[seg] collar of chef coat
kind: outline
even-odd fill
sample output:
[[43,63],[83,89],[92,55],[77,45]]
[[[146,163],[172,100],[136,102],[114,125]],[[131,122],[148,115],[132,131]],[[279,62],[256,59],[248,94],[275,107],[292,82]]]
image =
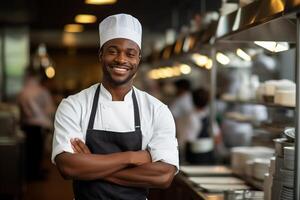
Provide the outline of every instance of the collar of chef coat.
[[[100,97],[101,101],[106,102],[112,102],[112,96],[110,92],[102,85],[104,84],[101,84],[100,87]],[[132,89],[125,95],[124,99],[125,100],[121,102],[131,102],[132,100],[131,101],[132,97]]]

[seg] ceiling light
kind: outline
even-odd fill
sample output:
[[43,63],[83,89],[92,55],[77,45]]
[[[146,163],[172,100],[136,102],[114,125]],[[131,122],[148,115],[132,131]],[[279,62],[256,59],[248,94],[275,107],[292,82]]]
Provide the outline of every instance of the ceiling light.
[[175,66],[171,69],[173,69],[173,76],[180,76],[181,75],[181,71],[179,66]]
[[55,69],[51,66],[50,66],[46,68],[45,71],[46,76],[50,79],[54,77],[55,75]]
[[275,48],[275,51],[273,52],[278,52],[285,51],[289,49],[289,44],[286,42],[277,42],[277,44]]
[[88,4],[103,5],[113,4],[117,2],[117,0],[86,0],[85,3]]
[[68,24],[64,26],[64,31],[67,32],[71,33],[82,32],[83,30],[83,26],[79,24]]
[[251,57],[244,51],[242,49],[238,48],[236,51],[236,54],[244,60],[247,61],[251,61]]
[[79,14],[81,15],[77,15],[75,18],[75,22],[78,23],[95,23],[97,21],[97,17],[93,15],[84,14]]
[[188,52],[190,47],[191,40],[189,36],[185,38],[183,46],[183,50],[184,52]]
[[209,70],[210,69],[212,68],[213,64],[213,63],[212,59],[208,59],[206,65],[205,63],[205,68]]
[[189,74],[191,71],[191,67],[189,65],[185,64],[181,64],[179,65],[181,73],[184,74]]
[[192,59],[195,63],[197,65],[201,67],[205,66],[208,60],[208,57],[207,56],[196,53],[195,53],[193,54],[192,55]]
[[225,65],[229,64],[230,60],[229,57],[224,54],[220,52],[219,51],[216,55],[216,60],[220,63],[224,65]]
[[264,48],[272,52],[276,52],[285,51],[289,49],[289,44],[286,42],[282,42],[266,41],[254,41],[255,44]]

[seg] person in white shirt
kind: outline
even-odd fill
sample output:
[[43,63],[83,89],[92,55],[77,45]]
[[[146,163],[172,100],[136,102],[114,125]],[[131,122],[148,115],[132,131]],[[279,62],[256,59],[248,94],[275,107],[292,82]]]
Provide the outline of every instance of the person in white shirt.
[[30,68],[27,68],[25,74],[24,81],[24,85],[22,89],[18,95],[17,100],[20,109],[21,117],[21,128],[24,132],[26,136],[25,143],[25,148],[26,178],[29,180],[40,180],[46,178],[46,174],[44,169],[42,167],[42,161],[44,150],[45,132],[53,129],[52,125],[53,123],[53,118],[55,111],[55,106],[50,93],[46,88],[41,85],[39,73]]
[[55,129],[53,141],[52,161],[56,164],[63,177],[73,179],[73,187],[75,199],[83,200],[105,199],[146,200],[148,188],[152,187],[165,188],[169,186],[179,168],[179,163],[174,120],[167,106],[155,98],[133,86],[133,79],[136,74],[141,57],[141,26],[138,20],[130,15],[124,14],[108,16],[99,24],[100,42],[100,48],[99,59],[102,67],[103,75],[102,83],[94,85],[82,91],[63,100],[58,108],[55,119]]
[[178,139],[180,154],[181,162],[185,162],[185,147],[187,140],[188,132],[190,121],[189,116],[193,110],[194,107],[193,104],[191,92],[191,85],[189,80],[185,79],[180,79],[176,81],[175,80],[174,85],[176,89],[176,97],[173,103],[171,104],[170,109],[175,119],[176,125],[176,129],[177,133],[176,134]]
[[214,147],[217,147],[221,142],[221,136],[219,127],[216,122],[213,122],[213,128],[212,126],[213,132],[211,136],[210,129],[210,116],[208,104],[209,104],[209,93],[206,89],[202,88],[197,88],[192,93],[192,98],[195,109],[191,113],[189,117],[189,122],[187,132],[186,158],[186,160],[191,164],[202,164],[206,165],[215,163]]

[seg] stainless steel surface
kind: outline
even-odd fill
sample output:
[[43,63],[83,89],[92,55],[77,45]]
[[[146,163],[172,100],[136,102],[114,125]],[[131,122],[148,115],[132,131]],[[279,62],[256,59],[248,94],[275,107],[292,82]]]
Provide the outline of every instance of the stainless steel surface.
[[284,41],[292,43],[296,43],[296,23],[293,16],[293,13],[298,10],[300,4],[299,0],[266,0],[262,1],[256,1],[244,7],[240,8],[235,12],[225,16],[221,16],[218,26],[216,36],[221,41],[227,40],[236,41],[253,41],[257,40],[264,41]]
[[300,146],[299,148],[300,142],[300,134],[299,136],[300,130],[299,132],[300,124],[300,16],[298,13],[297,18],[297,37],[296,56],[296,79],[295,77],[296,83],[296,109],[297,107],[296,114],[296,127],[295,134],[296,132],[295,139],[295,179],[294,184],[295,182],[294,188],[295,188],[294,192],[295,198],[293,199],[300,199],[300,163],[299,165],[300,159],[299,160],[300,152]]
[[212,139],[213,137],[213,124],[216,119],[216,107],[215,109],[216,103],[216,82],[217,70],[217,66],[215,58],[216,56],[215,57],[216,52],[215,48],[211,48],[211,53],[210,57],[212,58],[213,65],[210,71],[210,107],[210,135]]

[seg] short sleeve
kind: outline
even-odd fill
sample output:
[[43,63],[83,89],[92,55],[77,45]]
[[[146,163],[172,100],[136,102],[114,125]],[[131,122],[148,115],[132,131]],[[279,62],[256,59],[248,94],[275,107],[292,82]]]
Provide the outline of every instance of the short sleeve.
[[70,143],[70,139],[74,138],[78,138],[82,140],[83,140],[83,136],[82,129],[80,125],[81,119],[81,108],[79,104],[69,97],[69,98],[62,100],[57,110],[55,115],[54,128],[54,132],[52,148],[52,154],[51,159],[54,164],[55,164],[55,157],[59,154],[63,152],[68,152],[73,153],[73,150]]
[[155,112],[153,128],[153,134],[151,139],[148,145],[148,149],[152,157],[152,162],[161,161],[173,165],[179,170],[179,162],[178,145],[177,140],[175,136],[176,132],[175,129],[175,125],[173,117],[170,111],[166,105],[161,105]]

